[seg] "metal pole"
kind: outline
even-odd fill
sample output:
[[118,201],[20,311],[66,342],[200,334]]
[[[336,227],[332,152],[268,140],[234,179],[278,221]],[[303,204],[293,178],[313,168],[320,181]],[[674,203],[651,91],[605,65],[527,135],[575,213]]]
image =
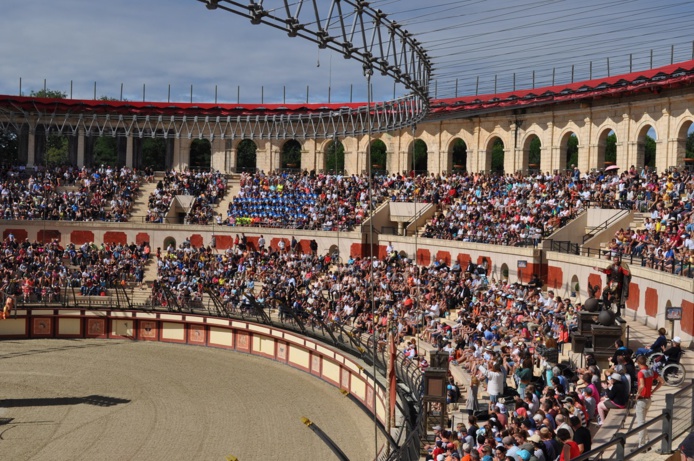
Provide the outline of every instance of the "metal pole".
[[477,97],[479,90],[479,76],[477,76],[476,81],[476,85],[475,94]]
[[553,68],[552,75],[552,86],[556,85],[555,84],[556,68]]
[[44,89],[43,87],[44,92],[44,96],[45,98],[45,94],[47,91],[47,82],[45,78],[44,79]]
[[96,96],[97,91],[96,86],[97,88],[97,83],[95,80],[94,85],[94,95],[93,99],[96,100],[97,98],[97,94]]
[[532,87],[534,90],[535,86],[535,72],[533,69],[532,76]]
[[168,87],[168,91],[167,102],[170,102],[171,90],[171,84],[169,84]]
[[308,105],[309,101],[309,87],[307,84],[306,91],[306,102]]
[[261,86],[261,104],[265,103],[264,102],[264,86]]
[[513,91],[517,90],[516,89],[516,74],[514,71],[513,76]]
[[571,83],[574,83],[574,73],[575,67],[576,66],[572,65],[571,70]]
[[331,88],[329,85],[328,90],[328,102],[330,105],[331,101]]
[[615,456],[617,460],[625,460],[625,446],[626,440],[623,433],[617,433],[612,437],[619,440],[619,443],[615,447]]
[[353,101],[353,84],[350,84],[350,103],[354,102]]
[[215,85],[215,104],[217,104],[218,100],[218,85]]
[[237,86],[237,104],[241,103],[240,102],[240,86],[241,85]]
[[670,454],[672,442],[671,438],[672,432],[672,409],[671,402],[668,402],[668,398],[674,399],[674,396],[671,394],[666,394],[666,407],[662,411],[663,416],[662,433],[666,436],[661,442],[661,454]]
[[120,101],[124,100],[123,99],[123,83],[121,83],[120,88]]
[[73,99],[73,82],[71,79],[70,86],[70,99]]
[[630,52],[629,57],[629,71],[630,73],[633,72],[633,56]]
[[653,67],[653,49],[651,49],[650,52],[650,69],[654,68]]
[[607,74],[609,78],[610,76],[610,61],[608,56],[607,58]]
[[671,45],[671,57],[670,64],[672,65],[674,62],[674,45],[675,44]]
[[497,91],[497,87],[498,75],[495,74],[494,85],[494,92],[496,95]]
[[190,88],[190,103],[194,102],[193,101],[193,86],[191,83]]
[[287,85],[283,86],[283,104],[286,104],[286,86]]
[[[22,79],[20,76],[19,81],[19,95],[21,98],[22,94]],[[693,53],[694,51],[694,43],[693,45]]]
[[455,96],[457,99],[458,95],[458,78],[456,78],[455,85]]
[[146,100],[146,96],[145,98],[146,92],[146,84],[143,83],[143,84],[142,101],[145,102]]
[[592,80],[592,73],[593,65],[592,61],[590,61],[589,66],[589,80]]

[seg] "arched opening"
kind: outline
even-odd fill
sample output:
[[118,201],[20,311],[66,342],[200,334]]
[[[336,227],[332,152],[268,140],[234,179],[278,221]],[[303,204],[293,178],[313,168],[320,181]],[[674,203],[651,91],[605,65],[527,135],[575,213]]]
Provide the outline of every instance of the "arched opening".
[[118,138],[111,136],[101,136],[94,139],[92,160],[94,165],[116,165],[118,162]]
[[526,138],[523,148],[522,170],[527,169],[529,174],[540,172],[541,160],[541,141],[537,135],[531,135]]
[[345,169],[345,160],[344,147],[340,140],[330,141],[327,145],[324,152],[325,158],[325,172],[333,174],[343,173]]
[[301,170],[301,157],[302,145],[296,140],[291,139],[284,143],[281,153],[280,165],[282,169],[293,170]]
[[157,138],[143,138],[141,144],[141,162],[140,166],[144,168],[149,167],[156,171],[163,171],[167,169],[166,158],[167,160],[167,139]]
[[657,135],[655,130],[651,125],[646,125],[639,131],[637,138],[636,153],[635,166],[639,168],[646,166],[650,167],[651,169],[655,167],[656,161],[656,145]]
[[368,154],[368,160],[371,166],[372,172],[377,173],[381,173],[386,171],[387,148],[384,142],[380,138],[372,141],[369,147]]
[[559,170],[573,170],[573,168],[578,166],[579,156],[579,150],[578,146],[579,142],[578,138],[575,133],[569,132],[564,135],[560,142],[560,150],[561,154],[559,160]]
[[580,294],[580,283],[578,278],[575,274],[571,279],[570,285],[570,289],[571,297],[578,297]]
[[684,163],[684,167],[690,170],[694,170],[694,121],[686,121],[680,128],[677,138],[677,151],[676,156],[678,165]]
[[451,144],[449,150],[449,165],[452,165],[452,172],[463,172],[467,171],[467,146],[465,142],[459,138],[455,138]]
[[407,169],[414,170],[415,174],[427,175],[428,169],[428,146],[422,139],[416,139],[410,146],[408,150],[408,162]]
[[489,142],[486,151],[486,160],[485,171],[493,173],[502,174],[504,173],[505,153],[504,151],[505,147],[503,141],[498,137],[494,137]]
[[257,146],[255,142],[246,138],[240,142],[237,147],[236,158],[236,173],[246,172],[253,173],[257,170]]
[[170,248],[171,247],[174,249],[176,249],[176,242],[175,238],[171,237],[166,237],[164,240],[164,250],[166,250]]
[[509,268],[507,264],[503,263],[500,268],[500,276],[501,280],[509,281]]
[[19,163],[20,138],[14,129],[8,129],[6,130],[0,130],[0,163],[12,165]]
[[616,156],[617,138],[613,129],[604,129],[598,138],[598,151],[597,168],[602,169],[616,164]]
[[190,149],[190,158],[189,167],[192,169],[198,169],[209,170],[211,167],[211,144],[209,140],[205,139],[196,139],[192,141]]
[[65,165],[70,163],[70,144],[69,137],[67,136],[51,132],[51,129],[47,132],[45,126],[37,126],[35,134],[35,165],[52,166]]

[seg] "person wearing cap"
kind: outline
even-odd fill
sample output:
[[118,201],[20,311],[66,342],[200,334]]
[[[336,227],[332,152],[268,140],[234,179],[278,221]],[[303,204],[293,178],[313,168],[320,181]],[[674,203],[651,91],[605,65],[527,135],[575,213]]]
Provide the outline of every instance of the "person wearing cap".
[[680,452],[680,461],[694,461],[694,431],[685,438],[678,448]]
[[629,392],[625,384],[622,380],[622,376],[618,373],[613,373],[608,378],[608,382],[609,388],[606,396],[597,406],[599,417],[598,425],[603,425],[608,409],[625,409],[629,396]]
[[664,354],[667,359],[667,363],[679,363],[682,354],[681,343],[681,339],[679,336],[675,336],[672,340],[671,347],[663,351]]
[[[650,407],[652,394],[660,388],[664,383],[663,379],[653,370],[649,367],[645,356],[639,356],[637,359],[639,370],[637,375],[638,379],[638,387],[636,393],[636,402],[635,406],[636,418],[636,425],[641,427],[646,421],[646,416]],[[641,430],[638,435],[638,445],[640,447],[648,443],[648,430]]]
[[597,403],[595,397],[593,396],[594,388],[590,386],[586,386],[581,390],[582,394],[581,396],[585,410],[587,420],[587,424],[594,419],[596,413],[597,407]]

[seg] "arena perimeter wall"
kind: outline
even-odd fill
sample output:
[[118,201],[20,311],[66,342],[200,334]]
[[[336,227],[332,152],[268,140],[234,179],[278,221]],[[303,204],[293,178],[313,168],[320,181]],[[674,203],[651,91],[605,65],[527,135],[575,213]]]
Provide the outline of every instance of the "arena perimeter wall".
[[[20,240],[40,241],[58,239],[61,245],[108,242],[133,243],[150,242],[154,255],[157,247],[165,248],[168,241],[178,245],[187,238],[193,246],[209,245],[214,234],[218,251],[223,251],[232,246],[235,235],[245,233],[252,248],[256,245],[260,234],[264,234],[267,244],[275,248],[281,239],[288,244],[292,236],[296,237],[303,252],[310,252],[309,244],[312,239],[317,241],[319,255],[339,249],[343,262],[350,256],[361,257],[373,254],[383,258],[389,241],[403,257],[415,258],[419,264],[427,266],[439,260],[451,265],[456,259],[464,269],[470,261],[479,264],[487,260],[491,278],[528,282],[533,274],[538,274],[545,283],[545,288],[552,288],[561,298],[575,295],[578,302],[587,300],[587,284],[604,286],[604,276],[593,270],[592,266],[607,266],[609,261],[525,247],[513,247],[399,236],[374,233],[374,246],[369,244],[370,232],[330,232],[242,227],[134,223],[2,221],[3,238],[12,233]],[[673,326],[665,317],[666,307],[682,307],[682,319],[674,322],[674,334],[681,336],[685,345],[691,344],[694,337],[694,279],[631,265],[633,275],[630,288],[630,296],[626,306],[626,318],[639,321],[654,328],[665,327],[669,332]]]

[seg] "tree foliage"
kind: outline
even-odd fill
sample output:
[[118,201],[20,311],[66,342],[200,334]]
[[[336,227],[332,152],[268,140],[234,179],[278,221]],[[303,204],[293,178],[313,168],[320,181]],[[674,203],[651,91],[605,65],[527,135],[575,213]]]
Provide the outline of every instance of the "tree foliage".
[[281,168],[285,169],[288,168],[301,168],[301,144],[297,141],[292,139],[288,141],[283,145],[281,159]]
[[492,155],[491,170],[492,172],[503,173],[504,171],[504,146],[503,142],[500,138],[496,138],[492,147]]
[[19,145],[18,141],[18,137],[16,133],[12,131],[4,131],[0,130],[0,164],[15,164],[18,160],[18,149]]
[[166,169],[166,156],[167,148],[165,139],[157,138],[145,138],[142,143],[142,167],[150,167],[156,171],[161,171]]
[[567,142],[566,151],[566,163],[567,167],[571,167],[573,165],[578,165],[578,139],[575,134],[571,134]]
[[240,142],[237,148],[237,160],[236,164],[239,171],[248,170],[255,170],[257,167],[257,145],[251,140],[247,139]]
[[605,155],[604,162],[610,162],[614,164],[616,161],[616,149],[617,139],[616,134],[612,133],[607,136],[605,143]]
[[117,139],[109,136],[110,137],[99,137],[94,140],[93,151],[93,161],[95,165],[99,165],[104,164],[113,166],[117,164],[118,158],[118,146]]
[[339,141],[334,142],[330,142],[325,152],[325,160],[326,170],[329,172],[337,172],[344,171],[345,165],[344,145]]
[[686,158],[694,158],[694,131],[692,131],[692,132],[688,134],[686,145]]
[[453,168],[458,170],[467,171],[467,147],[465,142],[461,139],[457,139],[453,146],[452,151],[452,160]]
[[386,166],[386,158],[387,148],[384,142],[378,139],[372,142],[369,150],[372,169],[375,166],[379,166],[375,169],[384,169]]
[[536,169],[539,168],[541,161],[541,142],[539,137],[535,136],[530,143],[529,150],[529,165],[537,165]]
[[418,172],[423,172],[428,170],[428,148],[425,142],[421,139],[417,139],[414,143],[414,170]]
[[67,137],[58,135],[49,135],[46,144],[46,161],[49,166],[63,165],[68,163],[68,149],[69,143]]
[[31,97],[41,98],[45,98],[64,99],[67,97],[67,93],[58,90],[44,89],[39,90],[33,90],[29,93]]
[[190,149],[190,169],[209,169],[211,166],[211,144],[209,140],[205,139],[196,139],[192,141]]
[[655,167],[656,151],[656,141],[650,135],[646,135],[645,139],[644,152],[644,165],[651,167]]

